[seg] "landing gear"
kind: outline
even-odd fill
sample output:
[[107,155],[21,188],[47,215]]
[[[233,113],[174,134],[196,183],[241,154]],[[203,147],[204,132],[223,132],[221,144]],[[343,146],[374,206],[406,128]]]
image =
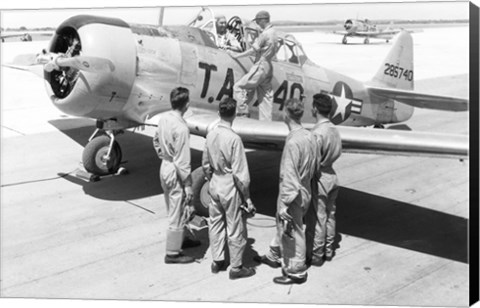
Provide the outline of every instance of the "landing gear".
[[[106,131],[107,135],[101,135],[90,140],[83,152],[82,157],[83,165],[86,171],[94,175],[101,176],[117,173],[119,169],[122,158],[122,152],[118,143],[115,139],[115,134],[111,131]],[[94,135],[99,131],[97,130]]]
[[382,124],[376,124],[372,127],[379,129],[385,129],[385,126]]
[[347,44],[347,38],[345,35],[342,40],[342,44]]
[[369,39],[367,38],[364,39],[364,44],[369,44]]
[[208,208],[211,199],[208,191],[209,183],[205,177],[202,167],[199,167],[192,172],[192,180],[193,200],[193,204],[195,208],[197,215],[205,217],[209,216]]

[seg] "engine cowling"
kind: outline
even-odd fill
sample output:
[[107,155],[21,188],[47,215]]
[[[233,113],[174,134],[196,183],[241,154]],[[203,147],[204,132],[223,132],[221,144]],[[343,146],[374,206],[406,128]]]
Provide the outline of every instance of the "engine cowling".
[[112,64],[110,71],[95,72],[82,70],[70,67],[64,67],[59,70],[44,73],[44,78],[46,82],[47,91],[54,105],[63,112],[70,115],[88,117],[103,120],[115,119],[115,115],[120,114],[129,97],[136,75],[136,47],[134,37],[129,25],[120,19],[84,15],[80,15],[68,19],[59,26],[50,43],[48,52],[64,54],[68,57],[83,56],[102,58],[110,60]]

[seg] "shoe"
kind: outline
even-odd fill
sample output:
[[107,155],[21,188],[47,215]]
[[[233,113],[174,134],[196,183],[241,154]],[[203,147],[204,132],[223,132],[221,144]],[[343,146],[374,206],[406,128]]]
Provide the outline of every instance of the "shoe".
[[333,258],[335,254],[335,252],[327,252],[325,256],[325,260],[327,261],[331,261]]
[[275,277],[273,280],[274,283],[287,285],[292,284],[301,284],[307,281],[307,276],[306,274],[304,278],[297,278],[286,276]]
[[185,238],[182,244],[181,248],[183,249],[197,247],[201,245],[201,242],[197,240],[193,240],[187,237],[188,238]]
[[313,266],[319,267],[323,265],[326,259],[323,255],[322,257],[313,256],[310,262],[310,265]]
[[280,262],[269,259],[267,256],[263,255],[261,256],[254,256],[254,258],[253,259],[258,262],[261,263],[265,264],[273,268],[277,268],[281,267],[281,263]]
[[211,272],[215,274],[216,274],[220,271],[222,271],[226,270],[225,263],[225,261],[213,261],[211,265]]
[[193,257],[182,255],[184,254],[179,253],[178,255],[166,255],[165,258],[165,263],[168,264],[182,264],[191,263],[195,261]]
[[241,270],[236,271],[232,269],[230,270],[229,274],[229,278],[233,280],[236,279],[249,277],[255,275],[255,271],[253,268],[243,267],[243,266],[239,269]]

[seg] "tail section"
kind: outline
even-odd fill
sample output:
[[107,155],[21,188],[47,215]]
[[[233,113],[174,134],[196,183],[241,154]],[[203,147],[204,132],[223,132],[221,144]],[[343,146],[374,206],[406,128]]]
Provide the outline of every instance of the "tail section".
[[385,87],[406,90],[414,90],[414,84],[413,53],[413,41],[411,35],[406,31],[401,31],[398,35],[389,53],[383,62],[370,84],[377,87]]

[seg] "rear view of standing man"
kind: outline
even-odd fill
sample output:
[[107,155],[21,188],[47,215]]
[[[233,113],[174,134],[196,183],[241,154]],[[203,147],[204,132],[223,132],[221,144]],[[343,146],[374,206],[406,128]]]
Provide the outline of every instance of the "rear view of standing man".
[[193,212],[193,206],[189,205],[193,197],[191,173],[191,158],[189,140],[189,131],[183,117],[189,106],[189,91],[185,88],[180,87],[173,89],[170,95],[172,110],[161,114],[158,123],[158,128],[153,139],[153,144],[158,156],[162,160],[160,170],[160,178],[161,184],[164,194],[168,216],[168,227],[167,234],[165,263],[190,263],[194,261],[193,257],[182,255],[181,249],[200,245],[199,241],[184,238],[185,226],[185,222],[184,215],[190,216]]
[[[276,240],[279,244],[282,258],[282,276],[274,278],[274,282],[280,284],[301,284],[307,280],[306,252],[306,241],[303,220],[311,201],[311,182],[314,172],[316,148],[312,134],[302,126],[301,121],[304,111],[304,104],[297,99],[290,99],[285,102],[284,120],[290,131],[286,139],[280,164],[279,194],[277,202],[277,235]],[[270,255],[278,255],[274,238],[270,246]],[[270,265],[275,263],[269,262],[263,262]],[[267,259],[265,256],[262,261]]]
[[242,266],[242,260],[247,240],[246,216],[241,207],[244,202],[248,212],[253,214],[255,209],[250,199],[249,190],[250,179],[247,161],[242,141],[238,135],[233,131],[231,127],[236,114],[236,103],[234,99],[226,97],[219,103],[219,113],[221,120],[217,127],[208,133],[202,159],[202,166],[205,174],[209,181],[209,193],[211,197],[211,202],[209,206],[209,236],[213,260],[211,267],[212,273],[217,273],[221,270],[225,270],[225,255],[226,239],[228,239],[231,269],[229,275],[230,279],[246,278],[255,274],[254,269]]
[[270,14],[266,11],[259,11],[254,20],[259,26],[263,30],[250,49],[242,53],[237,54],[229,53],[235,59],[246,56],[255,55],[257,60],[248,73],[241,78],[233,87],[234,93],[234,97],[238,103],[238,116],[248,115],[248,105],[253,98],[255,89],[257,92],[257,97],[259,104],[259,120],[272,121],[273,95],[272,81],[273,75],[273,71],[272,60],[275,56],[278,50],[279,46],[276,32],[270,22]]
[[[318,121],[311,131],[317,145],[317,158],[316,167],[313,184],[312,199],[313,210],[317,214],[307,218],[307,223],[314,224],[315,233],[313,239],[313,247],[311,265],[316,266],[321,266],[325,260],[330,261],[333,257],[334,252],[333,247],[336,229],[335,213],[336,209],[335,201],[338,194],[339,186],[337,176],[333,168],[333,163],[340,157],[342,149],[341,139],[338,131],[334,125],[330,122],[328,117],[332,108],[332,102],[330,96],[321,93],[313,95],[313,105],[312,114]],[[308,230],[313,230],[313,227],[309,227]]]

